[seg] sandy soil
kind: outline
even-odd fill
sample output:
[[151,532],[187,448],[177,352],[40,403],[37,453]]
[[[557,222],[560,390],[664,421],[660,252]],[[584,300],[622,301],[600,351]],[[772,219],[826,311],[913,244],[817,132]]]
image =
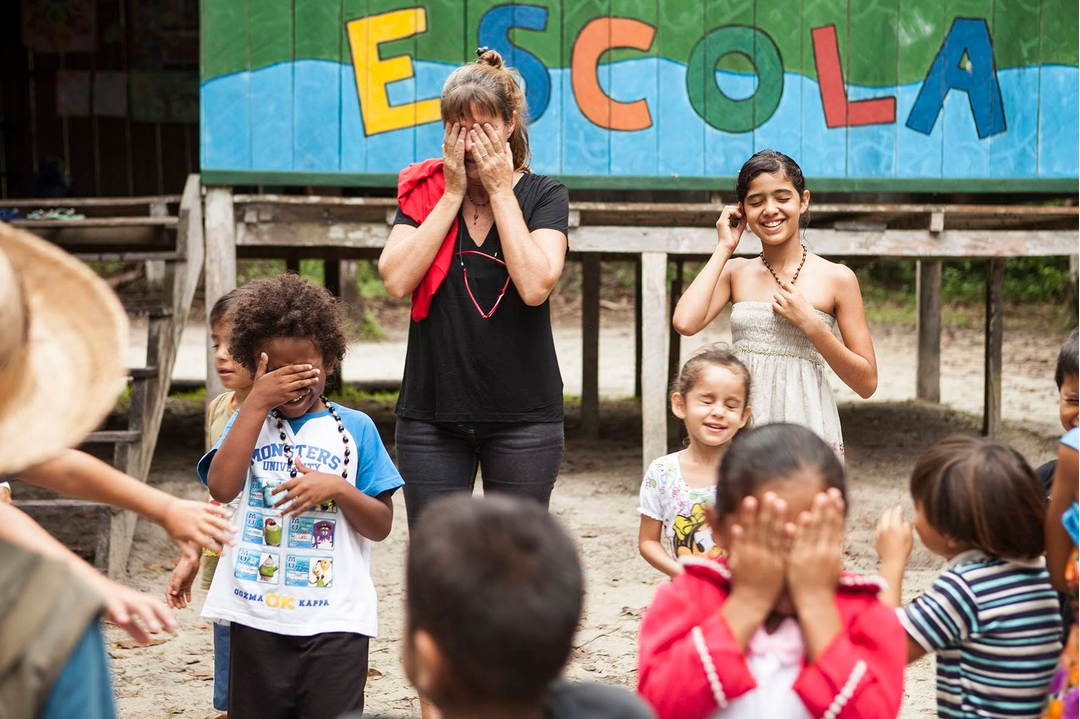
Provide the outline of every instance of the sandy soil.
[[[638,557],[636,497],[640,482],[640,416],[633,402],[612,400],[603,405],[603,438],[597,443],[576,439],[576,407],[569,408],[567,458],[552,500],[552,509],[578,541],[587,577],[587,607],[568,670],[570,678],[634,685],[639,618],[663,577]],[[910,402],[850,402],[852,393],[840,390],[851,491],[847,560],[850,570],[874,571],[873,524],[882,510],[899,502],[911,509],[905,485],[917,454],[948,433],[978,431],[971,413],[981,411],[981,332],[960,331],[946,334],[943,364],[943,398],[958,411]],[[148,648],[128,648],[120,631],[109,629],[114,677],[122,717],[211,717],[212,655],[210,626],[197,613],[205,596],[197,592],[193,608],[178,612],[182,632]],[[1006,333],[1005,408],[1007,439],[1035,465],[1051,457],[1056,433],[1056,399],[1052,379],[1054,358],[1062,337]],[[416,700],[400,669],[403,564],[408,538],[400,492],[396,501],[397,523],[392,536],[372,551],[379,595],[381,636],[372,643],[367,703],[370,711],[401,717],[419,716]],[[201,417],[194,410],[175,409],[167,416],[150,482],[176,494],[196,498],[202,494],[192,471],[200,449]],[[914,394],[913,331],[901,328],[874,328],[882,382],[876,399],[903,400]],[[130,583],[157,594],[163,593],[175,552],[161,529],[141,521],[130,566]],[[602,340],[602,389],[608,397],[632,393],[632,334],[627,326],[607,323]],[[396,376],[402,346],[399,338],[354,348],[346,376]],[[908,669],[903,717],[934,714],[933,662],[926,658]],[[917,544],[904,590],[908,599],[928,585],[944,563]],[[556,329],[569,395],[580,382],[580,365],[573,360],[581,343],[573,325]],[[375,418],[385,439],[392,440],[393,417],[389,407],[374,405],[362,408]],[[197,335],[188,346],[194,358],[183,366],[198,369]],[[723,322],[710,339],[722,339],[727,329]],[[683,343],[688,351],[699,344],[696,338]]]

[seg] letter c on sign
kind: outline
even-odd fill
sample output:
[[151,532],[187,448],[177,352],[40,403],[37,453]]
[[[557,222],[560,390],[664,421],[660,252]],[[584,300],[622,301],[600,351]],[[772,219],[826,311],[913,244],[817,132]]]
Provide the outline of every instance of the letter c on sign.
[[656,31],[654,27],[641,21],[625,18],[601,17],[591,21],[584,26],[574,43],[571,65],[571,77],[575,99],[584,116],[596,125],[608,129],[631,131],[646,129],[652,125],[651,118],[646,100],[642,99],[627,103],[614,100],[604,93],[597,76],[597,65],[602,54],[611,48],[630,48],[647,51],[651,45]]
[[[737,133],[748,132],[764,124],[777,109],[783,93],[784,75],[781,57],[777,46],[767,34],[755,27],[730,25],[716,28],[699,41],[692,51],[687,70],[686,82],[688,95],[695,112],[714,128],[727,132]],[[721,57],[731,53],[742,54],[752,62],[757,75],[757,89],[751,97],[739,101],[724,95],[716,80],[716,67]]]

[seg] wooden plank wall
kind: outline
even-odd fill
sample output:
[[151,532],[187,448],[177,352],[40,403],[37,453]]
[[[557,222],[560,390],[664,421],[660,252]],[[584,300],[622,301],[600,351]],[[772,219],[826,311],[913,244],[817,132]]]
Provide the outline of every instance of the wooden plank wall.
[[1077,175],[1077,9],[1069,0],[808,0],[794,7],[765,0],[538,0],[527,4],[493,0],[269,0],[257,3],[203,0],[203,172],[210,184],[390,185],[401,166],[438,153],[443,132],[436,105],[443,80],[482,43],[498,50],[525,77],[532,115],[533,167],[537,172],[558,175],[576,189],[726,189],[744,160],[759,149],[776,148],[798,160],[818,190],[892,192],[1069,192]]
[[97,51],[91,52],[33,52],[22,42],[22,3],[18,0],[0,2],[0,198],[27,197],[29,185],[41,161],[47,157],[61,158],[71,174],[71,195],[86,197],[180,194],[188,174],[198,171],[199,124],[192,122],[140,122],[133,119],[130,93],[127,117],[104,117],[93,114],[83,117],[62,117],[57,110],[57,71],[118,72],[144,71],[197,72],[198,16],[196,0],[176,0],[155,6],[160,11],[166,4],[173,9],[168,37],[159,37],[145,28],[151,3],[140,0],[96,0]]

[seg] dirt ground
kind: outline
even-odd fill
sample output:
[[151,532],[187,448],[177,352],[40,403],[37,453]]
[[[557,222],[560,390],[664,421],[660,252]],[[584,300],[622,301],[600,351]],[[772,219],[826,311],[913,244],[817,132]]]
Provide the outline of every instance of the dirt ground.
[[[638,491],[641,477],[640,415],[633,401],[606,401],[600,442],[586,442],[576,437],[577,407],[568,407],[566,460],[552,499],[552,510],[566,525],[579,545],[587,580],[586,610],[567,672],[571,679],[634,685],[639,619],[663,577],[640,558],[636,549]],[[850,493],[849,531],[846,549],[848,569],[874,572],[873,525],[883,509],[901,502],[911,511],[906,482],[916,456],[946,434],[977,431],[976,419],[966,412],[909,402],[848,402],[852,393],[841,391],[841,418],[845,434]],[[179,612],[180,634],[145,648],[129,648],[121,631],[109,628],[113,674],[122,717],[211,717],[212,665],[211,625],[197,617],[205,594],[197,591],[193,608]],[[1054,359],[1063,337],[1010,331],[1006,336],[1004,381],[1006,438],[1035,465],[1051,458],[1054,449],[1056,401],[1052,378]],[[405,680],[400,664],[403,611],[403,564],[408,541],[403,502],[399,492],[395,504],[397,522],[390,538],[373,549],[374,577],[379,595],[380,635],[372,644],[366,707],[370,712],[403,717],[419,716],[416,698]],[[150,482],[175,494],[197,499],[202,493],[193,471],[201,440],[201,418],[196,409],[174,407],[166,418]],[[970,413],[981,408],[981,338],[976,330],[945,334],[942,385],[946,402]],[[175,552],[161,529],[141,521],[130,566],[130,584],[162,596]],[[901,327],[874,327],[884,398],[911,396],[908,390],[887,390],[914,380],[913,330]],[[933,660],[925,659],[908,668],[903,718],[935,714]],[[944,563],[917,543],[904,587],[908,599],[928,585]],[[361,407],[375,418],[386,441],[392,441],[393,415],[389,406]],[[373,346],[352,355],[380,355]],[[632,339],[626,327],[611,330]],[[555,329],[572,337],[574,327]]]

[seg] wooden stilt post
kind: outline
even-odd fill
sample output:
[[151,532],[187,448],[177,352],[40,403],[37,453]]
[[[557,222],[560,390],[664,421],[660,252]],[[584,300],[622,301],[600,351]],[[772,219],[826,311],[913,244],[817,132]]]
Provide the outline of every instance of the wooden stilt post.
[[[337,297],[341,297],[341,282],[340,261],[336,259],[328,259],[324,261],[324,287],[332,294]],[[333,373],[328,376],[325,388],[326,394],[330,394],[340,391],[342,386],[342,375],[343,367],[338,366]]]
[[582,383],[581,410],[581,430],[583,439],[597,439],[599,435],[600,406],[598,380],[599,371],[600,291],[601,265],[599,255],[595,253],[585,253],[582,259]]
[[330,259],[324,260],[324,285],[335,297],[341,297],[341,284],[340,265],[338,260]]
[[286,259],[286,272],[291,272],[300,273],[300,259],[294,256]]
[[642,395],[642,383],[641,385],[643,352],[642,331],[643,314],[642,309],[642,261],[640,256],[635,255],[634,266],[635,278],[634,282],[635,292],[634,338],[635,346],[635,358],[634,375],[635,379],[634,392],[634,397],[640,399]]
[[668,339],[670,328],[667,291],[667,254],[662,252],[644,252],[642,256],[642,341],[643,348],[641,368],[643,453],[643,473],[652,460],[667,453],[667,423]]
[[916,292],[918,305],[917,318],[917,355],[916,398],[936,403],[940,403],[941,309],[942,305],[941,290],[941,276],[942,264],[941,260],[929,261],[922,260],[917,262]]
[[983,435],[992,438],[999,438],[1002,430],[1001,414],[1002,402],[1002,362],[1005,259],[995,258],[987,261],[985,353]]
[[[681,335],[669,329],[668,372],[668,388],[671,387],[680,369],[681,345]],[[685,261],[680,258],[675,260],[675,275],[672,281],[671,287],[668,320],[669,326],[676,305],[680,299],[683,289]],[[681,421],[670,412],[666,412],[668,435],[668,449],[673,451],[681,446],[683,426]]]
[[340,297],[349,309],[350,314],[361,317],[361,302],[357,286],[358,260],[339,260]]
[[[236,287],[236,222],[231,188],[208,188],[205,198],[205,234],[206,246],[204,272],[205,300],[208,310],[223,295]],[[209,311],[207,311],[207,359],[206,396],[209,401],[225,390],[216,374],[213,345],[210,340]]]

